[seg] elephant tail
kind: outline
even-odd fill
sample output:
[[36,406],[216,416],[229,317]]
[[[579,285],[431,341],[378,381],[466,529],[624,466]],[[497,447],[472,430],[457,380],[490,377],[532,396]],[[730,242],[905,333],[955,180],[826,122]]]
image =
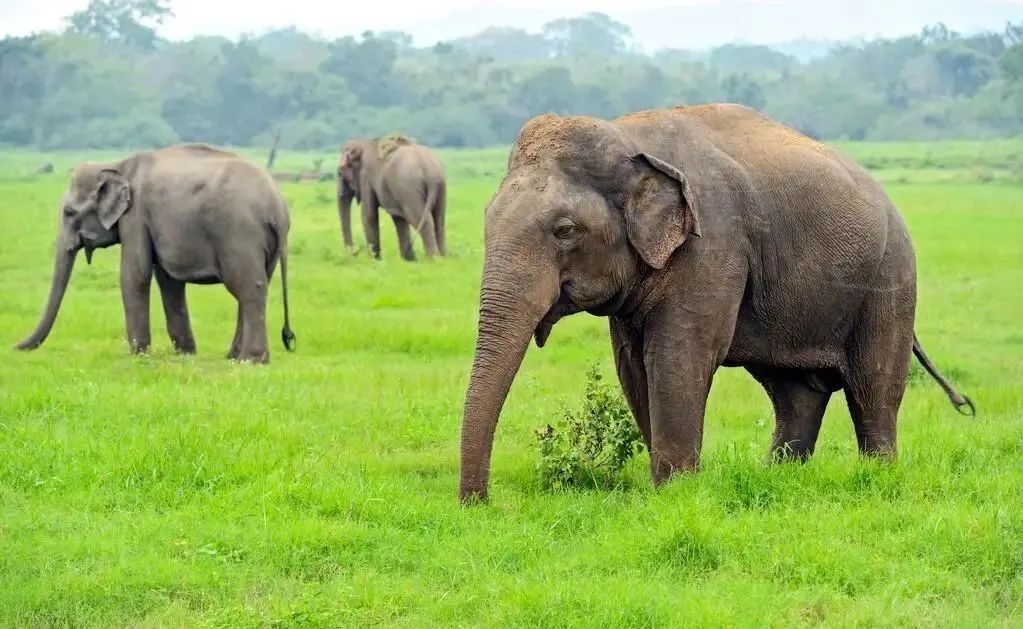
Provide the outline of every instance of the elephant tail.
[[945,392],[951,402],[959,413],[968,416],[975,416],[976,410],[974,405],[970,398],[959,393],[937,369],[927,356],[924,351],[914,332],[913,344],[912,349],[913,353],[920,362],[923,367]]
[[434,184],[426,183],[426,197],[423,212],[416,226],[416,231],[420,233],[427,216],[434,216],[440,196],[441,186]]
[[284,314],[284,323],[281,333],[281,339],[286,349],[290,352],[294,351],[297,338],[291,328],[290,323],[287,283],[287,249],[286,245],[281,248],[280,255],[281,278]]

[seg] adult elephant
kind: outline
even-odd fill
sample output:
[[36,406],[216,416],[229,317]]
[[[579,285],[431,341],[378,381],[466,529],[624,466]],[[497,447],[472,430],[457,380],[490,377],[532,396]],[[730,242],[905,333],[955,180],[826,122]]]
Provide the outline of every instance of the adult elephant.
[[150,284],[154,273],[161,292],[169,335],[177,352],[194,353],[196,348],[185,299],[185,283],[223,283],[238,302],[236,333],[227,357],[256,362],[269,361],[265,314],[269,279],[280,259],[284,315],[282,339],[286,348],[292,350],[295,338],[290,328],[287,295],[287,246],[289,211],[277,187],[265,171],[234,154],[207,145],[187,144],[141,153],[115,164],[84,163],[76,168],[62,202],[53,276],[48,303],[36,330],[16,347],[28,351],[41,345],[51,330],[71,275],[78,251],[84,249],[89,264],[95,249],[121,244],[120,283],[129,344],[134,353],[146,352],[150,345]]
[[371,254],[376,258],[380,257],[378,208],[383,207],[394,221],[402,258],[410,261],[415,259],[410,228],[414,228],[420,233],[427,258],[446,254],[445,220],[446,208],[446,184],[443,166],[433,151],[402,136],[349,140],[343,147],[338,167],[338,206],[344,244],[347,250],[354,251],[351,232],[351,204],[353,200],[360,202],[365,234]]
[[462,429],[460,495],[463,501],[486,498],[493,440],[498,416],[532,335],[541,348],[559,318],[582,311],[607,317],[620,382],[651,456],[653,483],[699,466],[706,400],[715,371],[721,366],[743,366],[765,387],[777,417],[771,450],[778,456],[804,458],[813,452],[825,407],[833,391],[844,388],[861,453],[889,457],[896,453],[896,416],[906,385],[911,350],[958,408],[973,406],[934,369],[914,335],[916,276],[914,250],[902,219],[881,188],[861,168],[838,153],[746,107],[727,103],[636,113],[611,121],[582,117],[539,116],[525,124],[510,155],[508,172],[485,212],[485,246],[476,352],[465,401]]

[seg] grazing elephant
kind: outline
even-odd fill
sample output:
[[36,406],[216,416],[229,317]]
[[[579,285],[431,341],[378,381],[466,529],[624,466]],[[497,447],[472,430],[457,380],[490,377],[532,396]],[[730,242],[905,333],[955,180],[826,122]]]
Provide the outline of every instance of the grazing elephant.
[[150,283],[154,273],[161,292],[169,335],[177,352],[196,352],[186,304],[185,283],[223,283],[238,302],[237,325],[228,358],[267,363],[269,358],[265,314],[269,281],[279,257],[284,308],[283,343],[292,351],[295,338],[290,328],[287,295],[287,242],[290,218],[284,199],[267,172],[233,154],[210,146],[190,144],[141,153],[115,164],[84,163],[75,169],[61,205],[61,228],[57,239],[54,270],[48,303],[36,330],[16,348],[30,350],[44,342],[54,322],[80,248],[90,264],[94,249],[122,244],[120,282],[129,344],[134,353],[143,353],[150,347]]
[[444,171],[440,161],[432,151],[402,136],[382,138],[350,140],[344,145],[338,167],[338,206],[344,244],[347,250],[354,252],[351,231],[350,211],[353,198],[361,204],[363,225],[371,254],[376,258],[380,257],[378,208],[382,207],[390,214],[395,226],[403,260],[415,260],[410,231],[410,224],[420,233],[427,258],[446,254],[445,222],[446,204],[446,187]]
[[746,107],[725,103],[630,114],[611,122],[587,117],[538,116],[524,126],[510,155],[508,172],[485,212],[485,253],[475,357],[465,400],[461,441],[460,497],[464,501],[486,498],[493,441],[498,417],[532,335],[541,348],[559,318],[583,311],[610,318],[610,336],[620,382],[648,449],[655,485],[677,472],[698,469],[707,396],[718,366],[743,366],[767,390],[777,419],[771,448],[776,456],[805,458],[813,452],[826,405],[833,392],[844,388],[861,453],[891,458],[896,452],[896,416],[906,385],[911,350],[957,406],[973,408],[934,368],[914,335],[916,276],[914,251],[904,222],[880,186],[850,159]]

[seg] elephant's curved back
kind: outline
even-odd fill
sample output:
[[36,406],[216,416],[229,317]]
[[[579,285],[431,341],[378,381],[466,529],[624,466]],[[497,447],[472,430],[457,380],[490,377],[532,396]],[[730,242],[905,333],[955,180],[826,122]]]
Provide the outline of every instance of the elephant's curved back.
[[427,147],[420,145],[407,145],[395,151],[390,160],[397,172],[403,173],[407,177],[414,176],[419,178],[424,184],[437,184],[444,183],[444,171],[442,163],[433,151]]

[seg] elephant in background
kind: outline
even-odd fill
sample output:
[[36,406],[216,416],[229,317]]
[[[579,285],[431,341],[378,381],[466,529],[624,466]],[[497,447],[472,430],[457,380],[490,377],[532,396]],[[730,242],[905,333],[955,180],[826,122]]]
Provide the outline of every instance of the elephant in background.
[[293,350],[295,337],[290,327],[287,293],[287,242],[290,220],[285,200],[267,172],[230,152],[202,144],[185,144],[139,154],[113,164],[84,163],[75,169],[61,203],[60,225],[49,299],[37,328],[16,348],[30,351],[41,345],[51,331],[80,249],[90,264],[94,250],[121,244],[120,284],[129,344],[134,353],[146,352],[150,345],[150,284],[154,274],[160,287],[169,335],[177,352],[192,354],[196,349],[186,304],[185,285],[223,283],[238,302],[236,330],[228,358],[264,363],[269,360],[265,313],[269,281],[279,259],[285,320],[281,335],[286,349]]
[[338,207],[344,245],[348,251],[354,252],[351,230],[351,204],[353,200],[360,202],[365,234],[371,254],[375,259],[380,257],[378,209],[383,206],[394,222],[403,260],[415,260],[410,226],[420,233],[427,258],[446,254],[445,218],[446,212],[446,184],[443,166],[433,151],[401,135],[369,139],[353,139],[344,144],[338,166],[337,183]]
[[609,121],[588,117],[539,116],[524,125],[512,150],[506,175],[485,213],[485,244],[476,350],[464,404],[461,443],[460,499],[486,499],[494,435],[499,415],[532,336],[541,348],[559,319],[583,311],[610,318],[610,337],[620,382],[650,455],[653,482],[660,485],[674,474],[698,469],[703,438],[705,404],[718,367],[743,367],[764,387],[774,406],[775,428],[771,450],[777,457],[803,459],[813,453],[827,402],[835,390],[844,389],[861,454],[895,457],[897,413],[906,387],[911,351],[960,411],[973,405],[944,379],[927,357],[914,333],[916,298],[916,258],[905,223],[882,189],[861,167],[834,151],[744,106],[721,104],[642,112]]

